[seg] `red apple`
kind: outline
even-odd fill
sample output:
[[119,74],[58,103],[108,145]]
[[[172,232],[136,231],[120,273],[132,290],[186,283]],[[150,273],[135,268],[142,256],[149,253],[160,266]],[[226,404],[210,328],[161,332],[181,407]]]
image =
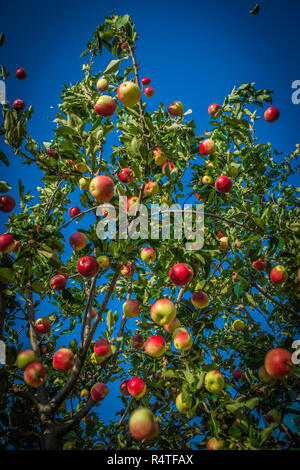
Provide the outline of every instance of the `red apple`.
[[166,324],[163,325],[164,330],[168,333],[171,334],[178,328],[181,326],[180,320],[176,317],[174,317],[172,321],[170,323]]
[[131,344],[133,348],[137,349],[141,349],[143,347],[144,343],[144,339],[142,335],[140,334],[135,334],[131,339]]
[[114,184],[111,178],[105,175],[98,175],[91,180],[89,188],[91,194],[94,199],[99,202],[107,202],[111,200],[113,198],[114,194]]
[[85,234],[80,232],[76,232],[69,237],[69,242],[71,246],[74,250],[80,250],[84,248],[87,244],[87,238]]
[[278,265],[272,269],[270,273],[270,277],[272,281],[273,282],[277,284],[281,284],[285,282],[287,280],[288,276],[288,275],[285,268],[281,265]]
[[150,85],[151,81],[151,79],[147,77],[141,79],[141,84],[144,86]]
[[97,261],[94,257],[89,256],[85,256],[81,258],[80,258],[78,262],[77,263],[77,269],[78,273],[82,275],[83,277],[90,278],[94,276],[98,273],[99,269],[99,265]]
[[176,168],[174,163],[172,162],[167,162],[163,164],[162,168],[162,172],[165,176],[166,175],[167,167],[169,171],[171,174],[175,169]]
[[75,206],[74,206],[70,208],[69,207],[68,213],[72,218],[80,214],[81,213],[81,209],[79,207]]
[[150,181],[145,185],[144,190],[144,194],[148,196],[152,196],[151,195],[155,196],[158,192],[159,188],[157,183],[153,181]]
[[105,357],[110,355],[112,351],[111,352],[111,347],[109,343],[107,342],[105,338],[100,338],[99,340],[95,342],[94,347],[94,353],[99,357]]
[[156,164],[160,166],[164,164],[166,161],[166,157],[162,151],[159,147],[156,147],[153,151],[154,160]]
[[209,185],[213,184],[213,180],[212,176],[208,175],[204,175],[202,178],[202,184],[205,185]]
[[217,235],[219,239],[223,238],[224,236],[222,232],[218,231]]
[[23,350],[17,357],[17,365],[20,369],[24,369],[30,364],[37,361],[38,360],[36,355],[33,350]]
[[98,91],[103,92],[108,90],[108,81],[103,77],[99,79],[98,79],[96,87],[97,87]]
[[191,298],[191,301],[194,306],[198,308],[204,308],[208,305],[209,301],[207,294],[201,291],[198,291],[193,294]]
[[15,199],[12,197],[8,195],[6,196],[1,196],[0,199],[0,211],[7,213],[11,212],[14,208],[16,204]]
[[55,352],[55,353],[53,357],[53,367],[55,370],[62,371],[67,371],[73,368],[75,360],[73,352],[69,349],[65,348],[62,348]]
[[16,78],[20,79],[21,80],[25,79],[27,76],[26,72],[24,68],[20,68],[16,70]]
[[124,380],[121,384],[120,387],[120,391],[123,395],[127,396],[131,395],[130,394],[128,390],[127,385],[128,380]]
[[51,321],[46,317],[42,317],[44,318],[39,318],[35,323],[35,328],[39,333],[44,334],[48,333],[51,329],[52,323],[51,325]]
[[206,446],[207,450],[220,450],[224,449],[224,440],[213,437],[207,441]]
[[5,253],[7,253],[14,250],[15,245],[15,241],[13,237],[9,234],[8,233],[0,235],[0,252]]
[[144,347],[145,353],[152,357],[159,357],[163,355],[165,353],[166,349],[166,343],[163,337],[158,335],[154,335],[150,337],[149,337],[146,342]]
[[66,279],[62,274],[58,274],[51,278],[50,283],[51,288],[55,290],[61,290],[65,288],[67,283]]
[[211,139],[206,139],[200,143],[200,153],[205,156],[214,154],[215,152],[215,144],[213,140]]
[[25,107],[25,102],[23,101],[24,100],[18,99],[13,102],[13,108],[17,111],[23,111]]
[[132,170],[129,168],[123,168],[119,173],[119,180],[124,183],[130,183],[132,182],[134,178],[134,174]]
[[119,85],[117,95],[119,100],[124,106],[128,106],[130,107],[136,105],[141,99],[141,91],[138,85],[131,81],[125,81]]
[[130,264],[125,264],[127,265],[123,265],[123,266],[120,272],[121,272],[122,275],[127,277],[131,277],[133,274],[134,273],[134,269],[132,265]]
[[46,152],[49,157],[54,158],[56,157],[56,153],[55,150],[50,148],[51,149],[46,149]]
[[188,284],[193,278],[194,274],[192,267],[184,263],[179,263],[175,265],[169,270],[169,276],[173,283],[178,286],[184,286]]
[[239,369],[238,369],[234,371],[233,372],[233,379],[237,381],[242,377],[243,373],[243,371]]
[[113,115],[116,109],[117,105],[115,100],[110,96],[106,95],[103,95],[98,98],[94,108],[96,113],[97,114],[103,117],[108,117]]
[[170,324],[175,317],[176,315],[176,308],[174,303],[168,299],[164,298],[162,298],[158,300],[152,305],[150,312],[151,317],[156,324],[161,325]]
[[265,111],[264,116],[264,117],[267,122],[271,122],[271,123],[277,120],[279,116],[279,110],[275,107],[270,107]]
[[123,49],[126,49],[128,44],[126,43],[128,42],[123,42],[120,47]]
[[252,265],[256,271],[262,271],[266,269],[267,265],[267,261],[263,260],[260,257],[259,259],[253,262]]
[[168,111],[171,116],[176,116],[174,117],[181,116],[184,114],[184,106],[182,102],[178,101],[173,101],[168,107]]
[[152,97],[154,94],[154,89],[151,87],[147,87],[144,89],[144,93],[146,97]]
[[266,354],[264,366],[267,373],[272,377],[280,379],[284,378],[290,375],[293,371],[293,364],[291,360],[292,355],[289,351],[283,348],[274,348]]
[[123,305],[123,313],[129,318],[134,318],[141,314],[141,308],[138,301],[134,299],[128,299]]
[[175,348],[181,351],[186,351],[190,349],[192,347],[193,343],[192,339],[190,335],[187,331],[182,331],[178,333],[177,333],[174,338],[174,344]]
[[151,247],[145,247],[141,249],[140,255],[142,260],[146,262],[154,262],[156,259],[156,254],[155,250]]
[[106,384],[102,383],[97,383],[92,387],[91,391],[91,395],[92,399],[96,402],[102,401],[107,395],[109,392],[109,390]]
[[127,387],[128,391],[132,397],[134,397],[138,399],[143,397],[146,392],[147,387],[143,380],[137,377],[132,377],[134,378],[129,379],[127,383]]
[[24,379],[26,383],[27,384],[32,387],[37,388],[44,384],[46,382],[47,378],[47,370],[44,365],[38,362],[33,362],[26,367],[24,373]]
[[144,407],[140,407],[133,412],[130,417],[129,422],[129,430],[132,437],[140,441],[147,441],[153,439],[157,434],[159,429],[158,424],[154,417],[153,413],[148,409]]
[[215,190],[221,193],[228,193],[231,191],[233,184],[231,180],[227,176],[223,175],[217,178],[215,182]]
[[209,113],[211,117],[213,117],[218,114],[221,109],[221,108],[218,103],[215,103],[211,104],[208,108],[208,113]]

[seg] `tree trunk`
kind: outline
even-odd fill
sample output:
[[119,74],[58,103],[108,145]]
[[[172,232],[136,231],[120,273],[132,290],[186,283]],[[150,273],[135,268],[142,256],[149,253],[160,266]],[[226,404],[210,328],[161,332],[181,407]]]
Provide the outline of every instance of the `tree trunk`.
[[41,450],[59,450],[58,447],[58,439],[56,434],[53,430],[53,429],[46,428],[43,433],[41,440]]

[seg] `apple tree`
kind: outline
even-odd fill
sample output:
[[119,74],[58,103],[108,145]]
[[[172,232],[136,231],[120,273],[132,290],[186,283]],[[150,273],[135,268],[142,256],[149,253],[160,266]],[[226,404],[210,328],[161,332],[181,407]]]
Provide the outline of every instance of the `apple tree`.
[[[140,66],[136,54],[138,35],[129,16],[111,15],[97,28],[82,55],[87,58],[81,82],[63,88],[55,119],[55,129],[48,142],[39,143],[27,131],[34,110],[21,100],[3,104],[1,163],[10,166],[5,150],[8,145],[23,164],[38,167],[41,175],[40,187],[29,189],[18,179],[19,207],[9,194],[10,186],[4,180],[0,184],[0,210],[8,215],[0,241],[0,337],[6,346],[6,363],[0,367],[1,406],[0,413],[2,449],[246,449],[291,449],[299,447],[299,371],[293,343],[299,333],[299,207],[296,201],[296,189],[288,180],[297,170],[298,145],[293,153],[283,157],[273,150],[270,143],[259,143],[255,127],[264,107],[268,108],[264,116],[267,125],[279,117],[278,110],[272,106],[272,90],[256,88],[254,82],[234,87],[221,105],[210,105],[208,127],[200,136],[181,101],[175,101],[166,107],[162,104],[151,114],[141,94],[150,99],[153,94],[150,79],[139,77]],[[180,211],[185,203],[204,204],[204,243],[201,247],[185,236],[175,237],[178,224],[170,214],[170,237],[151,238],[151,219],[146,222],[147,238],[118,236],[122,218],[118,200],[125,197],[126,227],[137,235],[142,226],[141,211],[155,204]],[[109,405],[114,381],[118,384],[120,409],[112,412],[109,421],[103,419],[101,410]],[[98,228],[102,221],[116,225],[116,235],[109,238],[100,238]],[[100,58],[104,50],[112,55],[111,61],[103,66]],[[81,207],[72,206],[72,199],[79,191]],[[191,210],[193,227],[196,223],[196,211]],[[159,217],[159,229],[163,228],[165,218]],[[3,65],[2,80],[9,74]],[[65,234],[72,228],[70,239]]]

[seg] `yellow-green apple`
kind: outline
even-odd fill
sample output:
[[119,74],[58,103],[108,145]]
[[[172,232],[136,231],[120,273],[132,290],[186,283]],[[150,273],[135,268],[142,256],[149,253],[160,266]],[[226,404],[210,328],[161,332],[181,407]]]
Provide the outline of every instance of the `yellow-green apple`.
[[147,387],[143,380],[137,377],[133,377],[127,381],[127,388],[130,395],[135,398],[139,399],[143,397],[145,395]]
[[127,265],[123,265],[123,266],[120,272],[121,272],[122,275],[126,277],[131,277],[133,274],[134,273],[134,269],[132,265],[130,264],[125,264]]
[[83,398],[85,398],[89,396],[89,391],[86,389],[82,389],[80,393],[80,396]]
[[222,175],[218,177],[215,182],[215,188],[217,192],[224,193],[228,193],[231,191],[233,184],[231,180],[226,175]]
[[157,183],[153,181],[148,181],[150,182],[147,182],[144,188],[144,194],[148,196],[155,196],[158,192],[159,188]]
[[215,144],[213,140],[214,139],[206,139],[200,143],[200,153],[205,156],[214,154],[215,152]]
[[97,383],[92,387],[91,392],[91,398],[96,402],[102,401],[107,395],[109,391],[109,390],[106,384],[102,383]]
[[232,325],[232,328],[237,331],[243,331],[245,329],[246,325],[246,323],[242,320],[238,319],[234,321]]
[[86,173],[88,170],[88,168],[85,162],[76,162],[74,166],[77,171],[81,173]]
[[237,381],[243,376],[243,371],[239,369],[238,369],[234,371],[233,372],[233,379]]
[[151,81],[152,80],[148,77],[145,77],[141,79],[141,84],[144,86],[150,85]]
[[124,380],[121,384],[120,387],[120,391],[123,395],[127,396],[131,395],[130,394],[128,390],[127,385],[128,380]]
[[79,188],[82,190],[87,190],[89,189],[90,181],[88,178],[83,177],[79,179],[78,184]]
[[223,439],[212,437],[214,438],[209,439],[206,444],[206,449],[209,450],[220,450],[224,449],[224,446],[225,444]]
[[167,333],[172,334],[175,330],[181,326],[180,320],[176,317],[174,317],[172,321],[170,323],[166,324],[163,325],[163,327]]
[[163,355],[165,353],[166,349],[166,343],[163,337],[158,335],[154,335],[150,337],[149,337],[146,342],[144,347],[145,353],[152,357],[159,357]]
[[276,381],[276,379],[268,374],[263,364],[259,369],[258,371],[258,375],[261,381],[267,384],[274,384]]
[[156,259],[156,254],[155,250],[151,247],[148,246],[141,249],[140,255],[142,260],[146,262],[154,262]]
[[97,87],[98,91],[103,92],[108,90],[108,81],[103,77],[98,79],[96,87]]
[[95,113],[103,117],[108,117],[113,115],[116,109],[116,102],[111,96],[105,95],[101,95],[98,99],[95,105]]
[[11,212],[14,208],[16,204],[16,202],[14,198],[8,195],[6,195],[0,197],[0,211],[7,213]]
[[135,334],[131,339],[131,344],[133,348],[137,349],[141,349],[144,345],[144,339],[142,335],[140,334]]
[[134,178],[134,172],[129,168],[123,168],[119,173],[119,180],[122,182],[127,184],[128,183],[132,182]]
[[18,99],[13,102],[13,108],[17,111],[23,111],[25,107],[25,102],[23,101],[24,100]]
[[219,112],[221,109],[221,107],[216,103],[212,103],[208,108],[208,113],[209,113],[211,117],[213,117],[219,114]]
[[211,371],[206,374],[204,383],[206,388],[208,392],[213,393],[220,393],[223,389],[225,385],[225,381],[223,375],[223,374],[216,370],[212,370],[214,371]]
[[279,110],[275,107],[270,107],[265,111],[264,116],[264,117],[267,122],[271,122],[271,123],[277,120],[279,116]]
[[99,365],[103,363],[110,355],[109,353],[107,356],[98,356],[94,353],[92,353],[91,358],[91,360],[92,364],[97,365]]
[[172,162],[167,162],[163,164],[162,169],[162,173],[165,175],[169,173],[167,172],[172,173],[175,169],[175,164]]
[[174,338],[174,344],[175,348],[181,351],[186,351],[190,349],[192,347],[193,343],[192,339],[190,335],[187,331],[180,331],[182,332],[178,332]]
[[173,341],[177,334],[178,334],[182,332],[185,332],[189,334],[188,330],[186,328],[182,327],[177,327],[179,328],[174,329],[172,333],[172,340],[173,338]]
[[187,401],[183,401],[182,398],[182,393],[181,393],[179,394],[178,394],[175,401],[176,407],[178,411],[185,414],[189,412],[191,410],[192,406],[192,400],[190,397]]
[[130,417],[129,422],[129,431],[132,437],[140,441],[147,441],[153,439],[157,435],[159,430],[158,423],[155,419],[153,413],[148,409],[144,407],[140,407],[133,412]]
[[74,206],[70,208],[69,207],[68,213],[72,218],[80,214],[81,213],[81,209],[79,207],[75,206]]
[[221,237],[219,240],[220,245],[220,249],[225,250],[227,250],[229,245],[228,244],[228,237]]
[[283,348],[274,348],[267,353],[265,357],[265,362],[264,364],[266,372],[272,377],[280,379],[284,378],[290,375],[293,371],[293,364],[291,359],[292,357],[291,353],[287,350]]
[[16,70],[16,74],[15,72],[17,78],[21,80],[25,79],[27,76],[27,74],[24,68],[20,68]]
[[95,342],[93,350],[97,357],[106,357],[110,355],[111,353],[111,347],[109,343],[107,342],[105,338],[100,338],[99,340]]
[[151,87],[147,87],[144,89],[144,93],[146,97],[150,97],[154,96],[154,89]]
[[266,269],[267,265],[267,261],[263,260],[260,258],[258,259],[252,263],[252,267],[253,266],[255,270],[260,271],[262,271]]
[[63,445],[62,450],[73,450],[75,446],[73,442],[71,441],[66,441]]
[[17,357],[17,365],[20,369],[24,369],[30,364],[34,362],[37,362],[37,357],[33,350],[23,350]]
[[174,117],[181,116],[184,114],[184,106],[182,102],[178,101],[175,101],[171,103],[170,104],[168,107],[168,111],[171,116],[176,116]]
[[51,288],[55,290],[61,290],[65,288],[67,284],[67,282],[65,276],[61,274],[57,274],[51,278],[50,283]]
[[84,248],[87,244],[87,238],[85,234],[81,232],[74,232],[69,238],[69,242],[71,246],[73,249],[78,251]]
[[197,308],[201,308],[200,309],[204,308],[208,305],[209,301],[207,294],[201,291],[197,291],[192,295],[191,300],[192,304]]
[[119,100],[124,106],[128,106],[130,107],[136,105],[141,99],[141,91],[139,87],[134,82],[130,81],[126,81],[122,83],[121,83],[118,88],[117,95]]
[[278,411],[276,409],[272,409],[266,414],[265,418],[266,420],[269,424],[274,423],[280,423],[282,420],[282,418]]
[[62,349],[57,350],[54,355],[53,358],[53,367],[55,370],[62,371],[67,371],[71,369],[74,365],[75,360],[73,352],[69,349],[65,348],[60,348]]
[[138,196],[132,196],[128,198],[127,199],[125,202],[125,209],[127,212],[132,208],[138,204],[139,198]]
[[204,175],[202,178],[202,184],[205,185],[209,185],[213,184],[213,179],[211,175]]
[[175,265],[169,270],[169,276],[171,280],[175,285],[180,286],[184,286],[188,284],[193,278],[194,274],[192,267],[187,264],[183,263],[179,263]]
[[51,325],[51,321],[46,317],[43,317],[36,320],[35,324],[35,328],[39,333],[44,334],[48,333],[51,329],[52,323]]
[[99,268],[104,268],[108,267],[110,262],[108,257],[104,255],[103,255],[96,257],[97,263],[98,261]]
[[78,273],[82,275],[83,277],[90,278],[94,276],[98,273],[99,269],[99,265],[96,259],[96,258],[89,256],[85,256],[81,258],[80,258],[77,263],[77,269]]
[[5,253],[7,253],[14,250],[15,245],[15,241],[13,237],[9,234],[8,233],[0,235],[0,252]]
[[164,298],[161,298],[154,303],[151,308],[150,313],[152,320],[159,325],[163,325],[168,324],[175,318],[176,314],[176,308],[174,303],[168,299]]
[[272,281],[273,282],[277,284],[281,284],[285,282],[287,280],[288,276],[287,272],[284,266],[280,265],[276,265],[278,266],[273,267],[270,273],[270,277]]
[[44,365],[38,362],[33,362],[26,367],[24,371],[24,379],[27,385],[28,385],[35,388],[39,387],[45,383],[47,379],[47,370]]
[[238,176],[239,170],[237,166],[230,166],[228,169],[228,174],[230,177],[234,177]]
[[167,158],[159,147],[156,147],[153,151],[154,160],[156,164],[157,165],[161,166],[162,165],[166,162]]
[[92,196],[96,201],[101,202],[108,202],[113,198],[114,194],[114,184],[111,178],[105,175],[98,175],[91,180],[89,187],[90,192]]
[[134,318],[141,314],[141,308],[138,301],[134,299],[128,299],[123,305],[123,313],[129,318]]

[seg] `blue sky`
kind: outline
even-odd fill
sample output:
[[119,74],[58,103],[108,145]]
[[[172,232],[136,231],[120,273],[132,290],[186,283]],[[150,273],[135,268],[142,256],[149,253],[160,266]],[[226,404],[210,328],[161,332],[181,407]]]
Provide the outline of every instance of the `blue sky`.
[[[139,36],[137,55],[142,64],[141,76],[150,76],[156,94],[149,102],[149,109],[154,110],[159,102],[169,103],[174,100],[181,100],[187,109],[192,108],[198,134],[203,134],[209,120],[207,108],[212,101],[222,103],[224,96],[232,90],[233,86],[248,82],[255,82],[258,88],[268,88],[274,90],[274,105],[280,109],[280,119],[271,125],[262,120],[257,123],[258,136],[261,142],[271,141],[275,149],[285,154],[292,152],[299,141],[300,106],[292,103],[292,81],[300,80],[299,63],[299,52],[300,48],[299,27],[300,3],[296,1],[265,0],[260,2],[261,12],[256,16],[249,15],[249,11],[256,2],[251,0],[210,0],[190,1],[153,0],[149,3],[135,0],[128,2],[114,0],[110,2],[67,0],[47,2],[18,0],[17,2],[2,2],[1,11],[2,25],[0,29],[5,33],[6,41],[1,50],[1,61],[12,74],[7,81],[7,100],[24,99],[27,106],[33,105],[34,113],[29,129],[33,137],[40,142],[51,140],[55,111],[51,107],[59,102],[62,85],[81,80],[83,59],[79,57],[97,26],[113,10],[115,14],[131,14]],[[1,180],[7,180],[12,187],[10,194],[15,196],[18,204],[17,178],[21,176],[27,190],[39,186],[40,172],[32,167],[21,165],[21,160],[1,145],[1,149],[10,157],[11,165],[8,169],[1,164]],[[107,54],[96,60],[93,71],[104,70],[110,59]],[[15,79],[15,70],[20,67],[26,68],[28,78],[23,81]],[[2,223],[7,222],[7,215],[0,213],[1,234],[4,230]],[[111,410],[103,406],[107,418],[112,417]],[[78,193],[74,193],[73,204],[79,205]],[[117,393],[118,383],[112,385],[112,394]],[[110,403],[113,409],[118,403],[111,398]],[[67,239],[74,227],[65,233]],[[296,185],[298,180],[294,177],[290,180]],[[66,257],[71,253],[67,246]]]

